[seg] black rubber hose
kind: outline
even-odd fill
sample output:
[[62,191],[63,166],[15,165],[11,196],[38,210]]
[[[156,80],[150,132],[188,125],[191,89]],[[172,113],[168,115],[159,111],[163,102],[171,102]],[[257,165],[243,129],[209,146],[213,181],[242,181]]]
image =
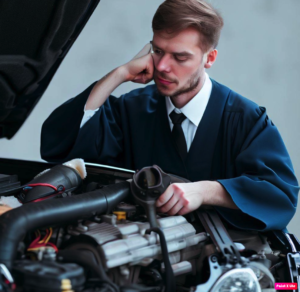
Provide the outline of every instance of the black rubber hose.
[[167,247],[167,243],[163,232],[161,228],[157,228],[155,227],[146,230],[146,234],[150,234],[151,232],[155,232],[159,235],[161,248],[163,259],[163,260],[165,267],[165,284],[166,288],[165,291],[168,292],[172,292],[176,291],[176,281],[172,267],[170,262],[169,255]]
[[11,270],[19,242],[24,238],[27,232],[38,228],[65,223],[80,219],[89,218],[98,214],[109,213],[117,204],[125,199],[129,194],[130,190],[130,186],[128,182],[124,182],[107,186],[102,189],[76,196],[59,199],[54,199],[25,205],[7,212],[0,216],[0,263],[5,264],[8,269]]

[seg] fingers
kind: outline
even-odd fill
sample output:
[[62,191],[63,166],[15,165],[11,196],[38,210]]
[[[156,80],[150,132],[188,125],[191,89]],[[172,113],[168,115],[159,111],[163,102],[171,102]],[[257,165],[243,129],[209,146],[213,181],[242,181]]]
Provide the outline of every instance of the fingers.
[[163,213],[166,213],[173,208],[173,207],[178,201],[177,197],[173,195],[172,196],[164,205],[159,208],[159,211]]
[[184,215],[191,212],[190,208],[186,206],[182,208],[178,211],[178,215]]
[[151,81],[152,81],[153,77],[153,71],[149,71],[149,73],[146,68],[143,72],[138,74],[132,81],[132,82],[137,83],[147,84],[148,83]]
[[148,42],[143,48],[131,61],[127,63],[123,66],[127,72],[126,75],[126,81],[132,81],[132,82],[145,84],[150,82],[153,78],[154,67],[152,55],[150,54],[151,48],[151,46]]
[[156,205],[159,209],[160,212],[167,213],[170,215],[176,215],[180,211],[188,204],[188,200],[185,197],[184,191],[181,188],[178,184],[171,184],[167,189],[159,198],[156,203]]
[[156,207],[158,207],[158,208],[164,205],[170,200],[173,195],[173,185],[170,185],[166,190],[158,199],[156,202]]
[[197,209],[202,205],[204,197],[200,190],[199,183],[174,183],[168,187],[166,191],[157,199],[156,205],[162,213],[166,213],[170,215],[184,215],[193,211]]
[[153,78],[153,73],[154,69],[153,60],[151,56],[152,55],[147,55],[138,60],[139,62],[143,62],[143,65],[144,69],[140,72],[138,74],[132,81],[137,83],[141,83],[145,84],[150,82]]
[[168,212],[167,211],[168,215],[174,216],[173,215],[179,214],[179,213],[184,207],[181,201],[179,201],[172,207],[174,208],[171,208]]
[[147,43],[143,48],[138,54],[134,56],[132,60],[142,57],[150,53],[151,49],[151,47],[150,43]]

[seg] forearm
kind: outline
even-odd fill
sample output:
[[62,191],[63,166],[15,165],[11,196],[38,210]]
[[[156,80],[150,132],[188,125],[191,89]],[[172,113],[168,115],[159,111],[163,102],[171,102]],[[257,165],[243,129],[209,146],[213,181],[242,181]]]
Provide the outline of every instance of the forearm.
[[125,71],[124,73],[124,69],[122,66],[115,69],[98,81],[92,90],[87,100],[85,109],[88,110],[93,110],[98,108],[102,105],[103,105],[106,100],[115,89],[126,80]]
[[183,215],[191,212],[199,208],[201,205],[218,206],[234,209],[239,209],[235,204],[230,196],[220,183],[213,181],[198,181],[200,182],[182,183],[177,183],[171,184],[163,194],[157,199],[156,205],[160,212],[167,213],[170,215],[174,215],[176,214]]
[[149,54],[150,50],[150,44],[147,44],[135,58],[129,62],[115,69],[108,74],[96,83],[90,94],[86,103],[85,110],[94,110],[98,108],[103,105],[106,100],[110,95],[118,86],[124,82],[131,81],[139,83],[145,84],[149,82],[153,79],[153,60],[151,54]]
[[234,202],[230,195],[220,183],[215,181],[201,181],[199,182],[195,182],[197,189],[201,189],[201,193],[203,196],[203,200],[202,205],[218,206],[233,209],[239,209]]

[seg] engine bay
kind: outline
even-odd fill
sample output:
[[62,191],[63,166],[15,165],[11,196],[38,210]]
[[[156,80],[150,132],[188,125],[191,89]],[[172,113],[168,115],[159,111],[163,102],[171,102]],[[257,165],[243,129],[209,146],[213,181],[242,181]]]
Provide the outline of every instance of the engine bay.
[[9,195],[7,190],[1,194],[2,198],[14,196],[24,202],[22,206],[3,213],[0,217],[0,268],[1,274],[0,291],[47,291],[81,291],[85,292],[102,291],[212,291],[245,292],[274,291],[275,282],[297,282],[297,264],[299,260],[299,242],[294,236],[280,231],[264,233],[253,231],[238,230],[223,220],[214,208],[201,208],[184,216],[171,216],[153,211],[153,203],[166,186],[181,179],[162,172],[155,166],[139,171],[134,174],[112,170],[106,170],[99,174],[99,168],[87,164],[87,177],[82,180],[70,170],[60,166],[49,167],[49,171],[42,171],[28,182],[21,182],[18,187],[15,183]]

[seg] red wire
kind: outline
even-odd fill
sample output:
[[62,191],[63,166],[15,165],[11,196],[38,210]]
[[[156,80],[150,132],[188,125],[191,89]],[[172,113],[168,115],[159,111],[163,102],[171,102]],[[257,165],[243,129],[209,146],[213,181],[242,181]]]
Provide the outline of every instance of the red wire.
[[32,203],[42,201],[48,199],[52,197],[54,197],[60,194],[58,193],[54,193],[56,194],[46,196],[42,198],[40,198],[26,203]]
[[[40,240],[41,236],[40,234],[29,246],[28,248],[37,248],[41,247],[50,246],[57,252],[58,252],[58,249],[55,244],[54,244],[50,242],[46,243],[42,242],[44,243],[38,243],[41,239]],[[50,230],[46,229],[46,234],[42,240],[45,241],[48,237],[50,233]]]
[[40,235],[34,240],[33,241],[29,246],[29,248],[33,248],[38,242],[39,240],[40,242],[41,235]]
[[57,190],[58,189],[54,186],[50,184],[46,183],[34,183],[36,184],[32,184],[26,185],[30,187],[40,186],[44,186],[49,187],[55,190],[56,192]]
[[[65,187],[63,186],[62,190],[58,190],[57,187],[54,186],[50,184],[46,183],[36,183],[34,184],[30,184],[23,187],[29,187],[44,186],[52,188],[57,193],[50,195],[37,199],[33,200],[34,201],[26,202],[29,203],[43,201],[43,200],[48,199],[52,197],[54,197],[61,193],[65,190]],[[27,204],[23,202],[22,202],[19,200],[20,203],[25,204]]]

